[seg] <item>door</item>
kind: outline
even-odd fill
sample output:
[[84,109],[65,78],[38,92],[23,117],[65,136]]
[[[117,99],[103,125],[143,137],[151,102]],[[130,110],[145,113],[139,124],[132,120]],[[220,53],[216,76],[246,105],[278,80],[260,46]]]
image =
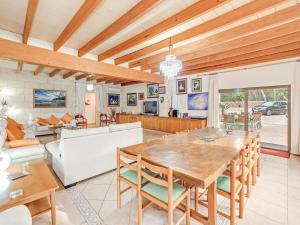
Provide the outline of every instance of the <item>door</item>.
[[85,116],[87,119],[87,123],[90,124],[95,124],[96,122],[96,110],[95,97],[95,93],[86,93],[85,98]]
[[222,90],[220,92],[220,126],[225,129],[252,131],[258,131],[261,135],[262,146],[268,148],[285,151],[290,150],[290,86],[276,86],[274,87],[265,87],[240,89]]

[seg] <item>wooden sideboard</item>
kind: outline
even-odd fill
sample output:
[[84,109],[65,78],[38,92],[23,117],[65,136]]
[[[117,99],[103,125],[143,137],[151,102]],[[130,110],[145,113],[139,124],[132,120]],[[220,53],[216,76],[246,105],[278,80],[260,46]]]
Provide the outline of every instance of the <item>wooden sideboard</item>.
[[169,117],[149,116],[145,115],[125,114],[117,114],[117,123],[127,123],[141,121],[142,125],[143,128],[148,129],[156,130],[165,132],[172,133],[189,130],[192,130],[198,128],[202,128],[207,126],[207,120],[205,119],[188,119]]

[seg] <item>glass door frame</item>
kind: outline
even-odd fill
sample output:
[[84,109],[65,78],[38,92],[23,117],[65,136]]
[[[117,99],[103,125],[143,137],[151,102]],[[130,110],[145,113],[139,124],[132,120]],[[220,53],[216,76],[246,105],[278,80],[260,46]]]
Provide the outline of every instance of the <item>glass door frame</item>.
[[[245,121],[244,130],[247,131],[248,131],[249,125],[249,110],[248,106],[249,100],[248,102],[249,96],[249,91],[253,90],[262,89],[287,88],[288,92],[288,99],[287,106],[288,108],[287,113],[288,117],[287,136],[287,145],[288,151],[290,154],[291,146],[291,85],[278,85],[276,86],[261,86],[255,87],[241,88],[223,89],[219,89],[219,92],[220,94],[225,93],[231,93],[237,91],[245,92],[243,93],[245,94],[244,105],[245,117],[246,117]],[[278,149],[279,151],[281,150],[279,149]]]

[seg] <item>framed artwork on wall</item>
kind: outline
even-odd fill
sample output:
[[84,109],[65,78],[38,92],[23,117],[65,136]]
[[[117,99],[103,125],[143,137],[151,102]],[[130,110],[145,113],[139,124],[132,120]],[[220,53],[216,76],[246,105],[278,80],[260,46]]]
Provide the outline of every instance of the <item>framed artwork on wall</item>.
[[159,86],[159,94],[165,94],[166,92],[166,86]]
[[36,108],[59,108],[66,107],[66,91],[60,90],[56,90],[38,89],[33,89],[33,107]]
[[108,94],[108,106],[111,107],[116,107],[120,106],[120,94]]
[[159,96],[159,85],[157,84],[148,84],[147,87],[147,97],[150,98],[158,98]]
[[188,110],[208,110],[208,92],[204,93],[202,93],[188,94]]
[[192,92],[202,92],[202,78],[195,78],[197,79],[192,79]]
[[138,93],[138,100],[144,100],[144,93]]
[[185,78],[181,79],[177,79],[176,82],[176,86],[177,94],[186,94],[187,92],[187,79]]
[[137,104],[137,93],[127,93],[127,106],[136,106]]

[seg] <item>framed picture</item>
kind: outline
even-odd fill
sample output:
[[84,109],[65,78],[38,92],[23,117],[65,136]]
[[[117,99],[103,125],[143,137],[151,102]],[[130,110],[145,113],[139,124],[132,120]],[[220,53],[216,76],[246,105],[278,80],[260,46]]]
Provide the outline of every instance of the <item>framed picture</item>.
[[137,93],[127,93],[127,106],[136,106],[137,104]]
[[176,82],[176,86],[177,94],[186,94],[187,92],[187,79],[185,78],[183,79],[177,79]]
[[120,106],[120,94],[108,94],[108,106],[111,107],[116,107]]
[[202,93],[188,94],[188,110],[208,110],[208,93],[206,92],[207,93]]
[[159,94],[165,94],[166,92],[166,86],[159,86]]
[[55,90],[37,89],[33,89],[33,107],[36,108],[59,108],[66,107],[66,91],[59,90]]
[[192,79],[192,92],[202,92],[202,78],[195,78],[197,79]]
[[158,98],[159,96],[159,85],[157,84],[148,84],[147,87],[147,97],[150,98]]
[[138,93],[138,100],[144,100],[144,93]]

